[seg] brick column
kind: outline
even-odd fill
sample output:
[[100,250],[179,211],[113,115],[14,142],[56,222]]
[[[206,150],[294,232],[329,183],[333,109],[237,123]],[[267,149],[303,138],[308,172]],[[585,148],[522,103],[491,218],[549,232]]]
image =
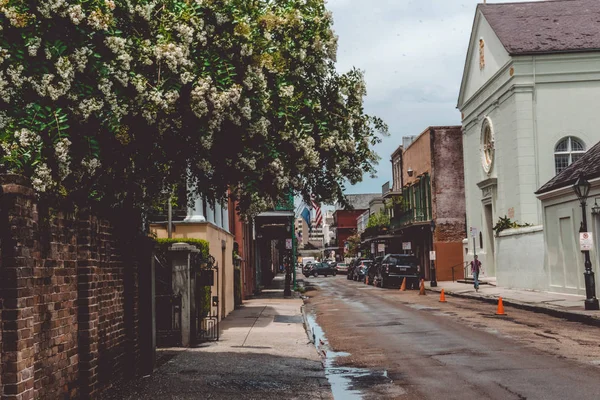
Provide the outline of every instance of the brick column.
[[92,247],[92,218],[86,211],[78,215],[78,254],[77,269],[78,291],[78,321],[79,359],[80,389],[82,398],[90,399],[96,397],[98,386],[98,329],[99,319],[97,290],[98,272],[98,261]]
[[3,193],[0,198],[0,234],[2,246],[0,268],[0,297],[3,297],[2,322],[2,343],[1,364],[2,400],[23,400],[34,399],[34,359],[35,355],[33,334],[34,318],[33,274],[35,258],[39,258],[39,242],[37,238],[37,229],[38,217],[34,191],[28,186],[28,182],[21,177],[13,175],[2,175],[0,179]]

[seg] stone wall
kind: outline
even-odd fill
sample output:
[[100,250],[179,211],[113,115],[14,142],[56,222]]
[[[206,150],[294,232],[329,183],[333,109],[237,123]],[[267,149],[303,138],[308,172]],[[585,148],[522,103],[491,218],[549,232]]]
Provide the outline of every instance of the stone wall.
[[0,386],[3,400],[26,399],[92,398],[114,382],[130,376],[138,370],[139,358],[138,266],[141,264],[132,257],[134,251],[122,252],[122,248],[132,249],[132,245],[117,238],[111,224],[89,213],[77,212],[53,211],[38,203],[34,193],[21,177],[0,176],[3,193],[0,193],[0,249],[1,355]]

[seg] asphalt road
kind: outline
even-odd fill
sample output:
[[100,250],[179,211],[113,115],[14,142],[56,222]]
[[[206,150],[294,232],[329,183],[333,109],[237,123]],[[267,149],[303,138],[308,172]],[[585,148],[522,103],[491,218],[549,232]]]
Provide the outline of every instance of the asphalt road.
[[[547,400],[582,399],[600,399],[600,334],[600,329],[585,326],[525,311],[507,308],[508,317],[495,317],[493,306],[450,298],[448,303],[439,303],[432,293],[427,296],[418,296],[416,292],[401,292],[376,288],[346,280],[345,276],[306,279],[308,289],[307,311],[316,316],[317,323],[324,330],[325,342],[321,341],[322,348],[329,351],[328,372],[336,400],[345,400],[350,398],[377,399],[539,399]],[[341,373],[344,388],[335,387]],[[361,368],[362,376],[351,368]],[[335,352],[347,352],[337,356]]]

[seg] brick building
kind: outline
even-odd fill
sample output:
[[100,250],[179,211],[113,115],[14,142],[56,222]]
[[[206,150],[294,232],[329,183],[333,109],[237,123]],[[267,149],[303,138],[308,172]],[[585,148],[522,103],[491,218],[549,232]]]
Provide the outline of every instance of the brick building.
[[333,216],[333,225],[331,228],[335,233],[335,245],[331,247],[337,247],[336,254],[340,254],[341,259],[343,259],[345,254],[345,244],[348,238],[356,233],[357,227],[357,218],[367,210],[368,210],[370,201],[381,196],[380,194],[374,193],[369,194],[350,194],[346,196],[351,208],[346,209],[337,204]]
[[463,246],[462,241],[465,235],[465,213],[462,141],[462,131],[460,126],[429,127],[405,147],[400,146],[393,156],[393,185],[390,196],[402,194],[402,202],[394,206],[391,212],[390,234],[394,236],[393,251],[400,251],[403,243],[411,243],[411,252],[420,259],[424,278],[431,279],[431,267],[430,251],[436,250],[436,271],[438,280],[451,280],[453,276],[452,270],[454,267],[454,279],[462,277]]

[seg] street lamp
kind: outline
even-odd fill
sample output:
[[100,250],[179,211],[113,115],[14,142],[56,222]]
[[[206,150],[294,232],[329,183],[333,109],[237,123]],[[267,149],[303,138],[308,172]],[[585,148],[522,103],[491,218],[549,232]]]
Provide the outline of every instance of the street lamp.
[[[585,261],[585,270],[584,275],[586,290],[585,310],[599,310],[600,306],[595,293],[595,279],[588,250],[582,250]],[[590,184],[583,175],[580,175],[573,187],[574,190],[580,202],[582,210],[582,220],[580,232],[587,232],[587,222],[586,203],[590,190]]]
[[[435,260],[431,259],[430,272],[431,281],[430,284],[431,287],[437,287],[436,273],[435,264]],[[436,227],[435,222],[432,218],[430,226],[431,230],[431,246],[432,252],[435,252],[434,247],[434,235],[435,229]]]

